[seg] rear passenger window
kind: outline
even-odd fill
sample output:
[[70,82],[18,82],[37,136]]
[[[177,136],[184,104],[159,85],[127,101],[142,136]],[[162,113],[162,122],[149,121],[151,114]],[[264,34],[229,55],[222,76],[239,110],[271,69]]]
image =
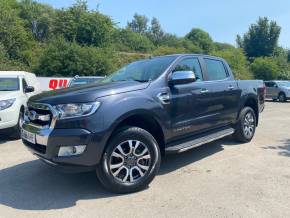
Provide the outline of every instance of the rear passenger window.
[[274,83],[272,82],[267,82],[265,83],[266,87],[274,87]]
[[222,61],[210,59],[203,59],[205,60],[206,68],[207,66],[208,78],[210,80],[221,80],[227,78],[227,76],[228,76],[223,63]]
[[182,60],[178,63],[173,71],[173,72],[180,71],[193,71],[195,74],[197,81],[202,81],[203,79],[201,68],[199,62],[197,58],[187,58]]

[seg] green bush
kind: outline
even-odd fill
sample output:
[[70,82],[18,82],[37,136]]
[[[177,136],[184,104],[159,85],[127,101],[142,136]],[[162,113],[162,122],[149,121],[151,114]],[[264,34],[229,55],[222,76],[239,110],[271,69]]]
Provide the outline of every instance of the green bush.
[[120,30],[116,30],[114,34],[114,44],[116,49],[120,51],[131,52],[148,52],[152,51],[154,47],[153,43],[149,40],[149,38],[144,35],[139,34],[141,33],[136,33],[132,31],[129,29],[122,29]]
[[108,48],[99,48],[88,46],[81,46],[74,42],[72,43],[68,42],[62,38],[58,38],[51,41],[45,49],[39,61],[39,65],[37,66],[35,70],[39,75],[52,76],[58,74],[65,76],[84,75],[95,75],[93,76],[105,75],[112,72],[115,68],[115,63],[116,58],[115,53],[112,49]]
[[277,79],[279,72],[279,68],[276,60],[270,57],[258,57],[260,58],[256,58],[252,64],[251,63],[250,68],[254,75],[256,79],[268,80],[272,80]]
[[157,49],[153,51],[153,55],[156,56],[166,55],[173,54],[179,54],[186,53],[186,49],[181,47],[175,48],[177,47],[161,46],[157,48]]

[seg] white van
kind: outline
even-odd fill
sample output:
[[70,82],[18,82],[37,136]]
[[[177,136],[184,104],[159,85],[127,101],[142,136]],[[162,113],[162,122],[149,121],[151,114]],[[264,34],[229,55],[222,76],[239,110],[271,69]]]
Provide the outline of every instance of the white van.
[[18,137],[20,133],[20,129],[19,126],[22,121],[23,117],[24,109],[26,105],[28,98],[32,96],[41,92],[40,85],[35,75],[31,73],[20,71],[0,71],[0,130],[11,128],[15,137]]

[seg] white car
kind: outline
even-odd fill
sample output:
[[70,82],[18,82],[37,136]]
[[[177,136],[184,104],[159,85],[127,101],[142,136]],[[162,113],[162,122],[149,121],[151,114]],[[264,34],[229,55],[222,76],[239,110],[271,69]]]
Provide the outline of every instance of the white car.
[[12,128],[13,132],[13,136],[19,137],[20,132],[20,128],[19,128],[23,118],[24,109],[29,98],[30,97],[41,92],[40,85],[35,75],[31,73],[20,71],[0,71],[0,130]]

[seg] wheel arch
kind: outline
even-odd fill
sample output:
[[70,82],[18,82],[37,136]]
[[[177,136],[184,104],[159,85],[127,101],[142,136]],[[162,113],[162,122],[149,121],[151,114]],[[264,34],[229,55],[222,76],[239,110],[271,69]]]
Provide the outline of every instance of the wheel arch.
[[147,131],[154,137],[157,142],[161,152],[163,155],[165,152],[165,132],[159,119],[151,113],[144,111],[138,111],[124,115],[115,123],[113,127],[110,135],[108,138],[106,145],[106,147],[113,136],[124,128],[128,127],[129,126],[133,126],[141,128]]
[[259,112],[258,99],[257,101],[256,97],[252,96],[248,96],[244,101],[241,107],[240,108],[238,115],[238,118],[241,112],[244,107],[249,107],[253,109],[255,113],[257,121],[256,126],[258,126],[259,120]]

